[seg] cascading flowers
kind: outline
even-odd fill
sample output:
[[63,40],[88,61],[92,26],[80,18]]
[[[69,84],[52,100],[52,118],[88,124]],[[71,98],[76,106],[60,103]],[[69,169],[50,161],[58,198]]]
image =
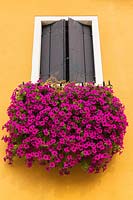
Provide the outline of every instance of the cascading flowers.
[[40,164],[44,164],[47,170],[57,167],[60,174],[69,174],[72,167],[79,164],[89,173],[98,172],[102,169],[105,170],[108,162],[109,162],[114,154],[121,153],[123,146],[123,141],[126,130],[126,126],[128,125],[126,117],[124,113],[124,107],[118,98],[114,96],[112,88],[105,86],[96,86],[90,83],[86,83],[82,86],[75,83],[67,83],[60,87],[55,83],[45,82],[40,81],[35,84],[29,82],[19,85],[14,91],[11,97],[11,103],[7,110],[9,119],[4,126],[9,134],[3,137],[3,140],[7,143],[6,154],[3,160],[6,160],[12,165],[14,157],[25,158],[27,166],[32,167],[33,162],[37,160]]

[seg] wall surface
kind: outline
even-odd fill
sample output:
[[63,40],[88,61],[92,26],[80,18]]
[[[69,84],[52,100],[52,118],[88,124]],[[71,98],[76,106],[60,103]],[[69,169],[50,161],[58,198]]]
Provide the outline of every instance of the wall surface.
[[[125,150],[121,156],[117,155],[109,165],[108,169],[104,173],[91,175],[87,175],[77,167],[73,170],[71,175],[66,177],[59,176],[55,170],[49,173],[44,170],[43,167],[36,165],[31,169],[27,169],[22,161],[17,161],[12,167],[3,162],[3,158],[5,149],[5,144],[0,140],[0,199],[3,200],[44,200],[87,200],[91,199],[96,200],[133,200],[133,133],[133,108],[132,104],[133,94],[133,27],[133,0],[85,0],[81,1],[77,0],[58,0],[54,1],[44,0],[25,0],[21,1],[15,0],[0,1],[0,2],[0,76],[0,89],[1,93],[0,104],[0,126],[5,123],[8,118],[6,114],[7,105],[9,105],[11,93],[16,86],[23,81],[27,81],[30,79],[31,71],[32,49],[33,43],[34,17],[40,15],[97,15],[99,18],[99,24],[104,80],[111,80],[114,86],[115,94],[119,97],[126,106],[126,113],[129,121],[129,125],[125,139]],[[1,137],[5,132],[1,132]]]

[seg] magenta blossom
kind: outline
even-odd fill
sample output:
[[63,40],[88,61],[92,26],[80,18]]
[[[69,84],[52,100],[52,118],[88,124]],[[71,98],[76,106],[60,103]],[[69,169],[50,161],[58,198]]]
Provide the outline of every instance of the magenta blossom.
[[96,86],[90,83],[85,83],[83,87],[74,83],[66,83],[63,88],[55,84],[46,83],[39,81],[38,83],[34,84],[30,82],[19,85],[14,91],[11,97],[11,103],[7,110],[9,119],[4,126],[9,134],[3,137],[3,141],[7,143],[6,153],[4,160],[8,160],[10,165],[12,163],[14,157],[25,158],[27,166],[30,168],[36,159],[41,165],[44,164],[47,170],[57,167],[60,174],[69,174],[71,168],[78,164],[89,173],[98,172],[102,169],[105,170],[109,161],[110,161],[114,154],[122,152],[124,136],[126,132],[126,126],[128,125],[126,117],[124,113],[124,107],[118,98],[114,96],[112,89],[106,86]]

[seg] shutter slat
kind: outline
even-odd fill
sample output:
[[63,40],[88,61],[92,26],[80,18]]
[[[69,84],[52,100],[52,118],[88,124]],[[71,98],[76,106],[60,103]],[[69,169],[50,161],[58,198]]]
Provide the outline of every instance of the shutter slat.
[[84,55],[83,38],[83,32],[82,25],[78,22],[74,21],[73,19],[69,19],[68,21],[69,31],[69,80],[71,81],[84,82],[85,80],[85,72],[84,59]]
[[41,50],[41,54],[40,69],[40,78],[44,81],[46,81],[49,77],[49,60],[50,56],[49,52],[50,54],[49,48],[50,50],[50,25],[46,25],[48,26],[43,26],[42,31],[42,37]]
[[89,26],[83,25],[84,39],[84,48],[85,58],[84,56],[85,60],[85,64],[86,80],[87,82],[94,81],[95,81],[94,63],[93,48],[92,39],[91,26]]
[[65,20],[61,20],[55,23],[51,26],[51,42],[50,59],[50,76],[52,76],[56,78],[58,80],[62,80],[67,78],[65,77],[64,77],[66,73],[65,70],[65,48],[65,41],[64,26]]

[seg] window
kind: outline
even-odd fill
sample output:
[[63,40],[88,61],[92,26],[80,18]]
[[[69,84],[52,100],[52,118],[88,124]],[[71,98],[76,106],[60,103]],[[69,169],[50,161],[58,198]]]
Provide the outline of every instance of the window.
[[78,82],[90,81],[94,81],[98,84],[102,84],[103,82],[102,70],[101,59],[99,38],[98,25],[98,21],[96,16],[89,17],[36,17],[35,20],[34,43],[33,48],[32,71],[31,81],[36,82],[40,78],[45,81],[51,76],[55,77],[59,80],[63,80],[63,79],[72,81],[76,80]]

